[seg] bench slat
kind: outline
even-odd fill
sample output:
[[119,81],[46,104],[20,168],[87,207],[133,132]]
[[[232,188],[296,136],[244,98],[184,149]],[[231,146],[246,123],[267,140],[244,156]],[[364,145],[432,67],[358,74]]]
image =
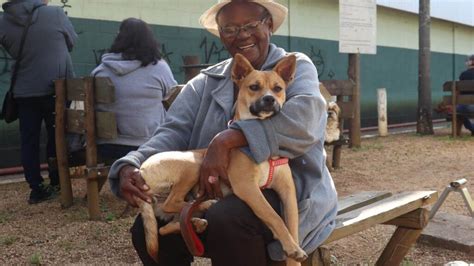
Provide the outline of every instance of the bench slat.
[[379,191],[364,191],[353,195],[348,196],[343,198],[338,201],[338,215],[360,208],[378,201],[391,196],[393,194],[389,192]]
[[329,243],[347,236],[364,230],[376,224],[380,224],[388,221],[426,205],[436,201],[438,195],[436,191],[416,191],[412,192],[401,192],[361,208],[353,210],[337,216],[336,221],[336,228],[324,243]]
[[97,132],[96,133],[99,138],[108,139],[113,139],[117,138],[118,135],[117,130],[117,125],[116,120],[115,113],[111,112],[96,112],[96,128]]
[[[474,92],[474,80],[464,80],[462,81],[456,81],[456,90],[459,91],[470,92]],[[451,91],[452,81],[448,81],[443,84],[443,91]]]
[[322,80],[321,83],[323,83],[328,92],[332,95],[335,96],[339,95],[344,96],[352,96],[355,84],[352,81],[348,80]]
[[[458,95],[456,103],[459,104],[474,104],[474,95]],[[450,95],[446,96],[443,96],[443,102],[450,105],[452,104],[452,96]]]
[[96,77],[95,80],[95,102],[98,103],[111,103],[115,102],[115,88],[110,78],[102,77]]
[[[95,102],[100,103],[111,103],[115,101],[115,91],[114,86],[112,82],[109,78],[101,77],[97,77],[95,80]],[[75,78],[66,80],[66,97],[68,101],[85,101],[85,88],[84,84],[86,81],[86,79],[93,79],[90,77],[85,78]]]

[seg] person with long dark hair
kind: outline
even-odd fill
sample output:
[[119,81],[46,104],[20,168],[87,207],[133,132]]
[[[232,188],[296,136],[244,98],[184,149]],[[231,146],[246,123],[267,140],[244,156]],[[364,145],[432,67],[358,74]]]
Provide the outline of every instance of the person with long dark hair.
[[110,111],[116,114],[118,130],[118,138],[110,140],[98,140],[98,151],[100,156],[107,159],[119,158],[136,149],[153,135],[154,131],[164,120],[166,112],[162,103],[163,98],[171,87],[177,84],[167,63],[161,57],[158,44],[149,25],[145,22],[136,18],[129,18],[122,21],[119,31],[108,53],[103,55],[101,64],[92,72],[92,76],[109,77],[115,86],[115,102],[108,104],[98,104],[96,108],[101,111]]

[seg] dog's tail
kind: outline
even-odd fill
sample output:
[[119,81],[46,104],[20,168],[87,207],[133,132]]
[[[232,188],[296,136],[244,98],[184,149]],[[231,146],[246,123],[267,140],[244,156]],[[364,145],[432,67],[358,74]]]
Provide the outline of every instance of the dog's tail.
[[145,237],[147,251],[150,256],[158,263],[158,251],[159,247],[158,236],[158,226],[156,218],[154,213],[153,206],[149,203],[137,198],[136,199],[138,203],[143,222]]

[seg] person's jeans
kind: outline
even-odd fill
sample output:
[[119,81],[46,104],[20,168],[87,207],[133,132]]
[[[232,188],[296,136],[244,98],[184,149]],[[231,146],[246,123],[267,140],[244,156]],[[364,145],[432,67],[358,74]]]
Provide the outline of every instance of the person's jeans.
[[116,160],[121,158],[128,154],[129,152],[134,151],[138,149],[138,146],[134,146],[115,144],[101,144],[97,145],[97,150],[99,158],[102,160],[107,164],[111,164]]
[[[19,121],[21,141],[21,160],[25,177],[31,189],[38,189],[40,184],[44,181],[40,171],[40,137],[42,121],[44,120],[47,134],[47,140],[46,155],[48,159],[56,157],[54,119],[55,101],[53,95],[34,97],[22,98],[17,98],[19,117]],[[59,176],[57,170],[53,169],[49,169],[50,184],[54,186],[59,185]]]
[[469,117],[468,117],[462,114],[474,114],[474,105],[457,105],[456,110],[459,116],[462,117],[464,127],[469,130],[472,132],[470,133],[474,133],[474,125],[470,122]]
[[[271,232],[268,228],[253,212],[247,204],[234,195],[229,195],[215,204],[206,212],[205,217],[208,221],[208,226],[205,232],[200,237],[205,247],[205,256],[210,257],[213,266],[259,266],[266,265],[269,260],[266,250],[266,245],[274,240]],[[159,263],[157,264],[148,254],[146,250],[143,223],[139,215],[131,229],[132,237],[132,242],[141,260],[144,265],[159,265],[163,266],[186,265],[190,265],[193,260],[193,256],[189,252],[180,234],[172,234],[164,236],[159,235]],[[277,194],[273,190],[267,189],[262,191],[266,199],[275,210],[280,214],[280,200]],[[159,227],[165,225],[159,221]]]

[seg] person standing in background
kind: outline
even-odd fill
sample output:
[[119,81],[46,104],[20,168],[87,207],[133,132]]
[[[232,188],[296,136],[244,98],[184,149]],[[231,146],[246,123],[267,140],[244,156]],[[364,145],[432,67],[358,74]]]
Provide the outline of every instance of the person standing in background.
[[115,102],[107,104],[97,104],[96,109],[100,111],[106,111],[115,113],[117,121],[118,137],[110,140],[98,139],[98,153],[101,158],[108,161],[117,159],[136,149],[152,137],[156,129],[164,120],[166,112],[162,103],[164,97],[171,87],[177,85],[170,68],[166,62],[161,56],[157,42],[149,25],[145,22],[136,18],[129,18],[122,21],[119,31],[108,53],[103,55],[101,64],[93,70],[91,75],[99,77],[109,77],[115,87]]
[[48,6],[48,0],[10,0],[2,5],[4,12],[0,22],[0,43],[12,58],[18,60],[21,38],[29,17],[31,15],[31,23],[25,39],[23,50],[20,59],[16,64],[20,64],[13,93],[18,105],[18,110],[21,144],[21,159],[25,177],[31,189],[28,203],[35,204],[51,198],[59,193],[59,178],[57,170],[50,165],[49,170],[50,183],[46,186],[40,172],[40,136],[42,121],[45,123],[47,135],[47,157],[49,162],[56,157],[54,122],[54,115],[55,105],[53,80],[63,78],[73,77],[72,61],[69,52],[71,52],[77,37],[72,24],[61,8],[54,6]]
[[[464,127],[470,131],[471,132],[471,136],[474,136],[474,126],[471,122],[468,116],[464,116],[463,114],[473,114],[474,112],[474,105],[473,105],[460,104],[456,106],[457,112],[462,120]],[[474,54],[469,56],[468,57],[466,61],[467,70],[466,70],[460,74],[459,80],[474,80]]]

